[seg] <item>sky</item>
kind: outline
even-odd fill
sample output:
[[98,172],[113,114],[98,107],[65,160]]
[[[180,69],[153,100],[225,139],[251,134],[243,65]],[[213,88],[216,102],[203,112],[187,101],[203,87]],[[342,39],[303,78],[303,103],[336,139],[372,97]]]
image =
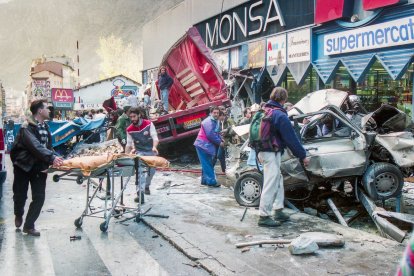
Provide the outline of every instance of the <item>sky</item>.
[[108,36],[112,34],[123,39],[127,43],[131,43],[140,54],[137,66],[142,68],[142,26],[149,21],[181,2],[181,0],[50,0],[0,0],[0,80],[7,91],[23,91],[29,79],[29,72],[32,59],[45,55],[47,56],[66,55],[76,60],[76,40],[80,45],[80,80],[82,84],[93,82],[99,80],[99,64],[100,60],[96,52],[99,46],[99,38]]

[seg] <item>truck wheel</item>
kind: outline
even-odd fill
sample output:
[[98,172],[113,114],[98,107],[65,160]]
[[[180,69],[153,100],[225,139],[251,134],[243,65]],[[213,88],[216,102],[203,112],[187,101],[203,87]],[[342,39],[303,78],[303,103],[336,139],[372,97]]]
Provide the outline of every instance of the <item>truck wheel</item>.
[[234,194],[235,198],[239,205],[244,206],[251,207],[255,207],[259,206],[260,200],[263,184],[263,178],[261,174],[257,172],[249,172],[242,175],[237,181],[234,188]]
[[362,181],[364,189],[367,192],[369,197],[374,200],[385,199],[393,198],[400,194],[404,183],[403,176],[399,168],[393,164],[382,162],[378,163],[375,163],[369,166],[365,173],[364,173]]

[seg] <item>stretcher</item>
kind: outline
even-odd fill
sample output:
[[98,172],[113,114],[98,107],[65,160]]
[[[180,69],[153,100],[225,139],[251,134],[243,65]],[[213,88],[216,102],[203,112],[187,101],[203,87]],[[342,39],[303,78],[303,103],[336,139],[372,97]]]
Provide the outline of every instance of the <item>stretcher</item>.
[[[100,223],[100,229],[103,233],[107,231],[111,218],[118,218],[125,214],[132,213],[136,222],[139,222],[144,215],[150,210],[143,212],[141,205],[141,197],[138,197],[140,202],[135,206],[125,206],[123,200],[123,194],[131,180],[135,178],[135,183],[140,190],[138,168],[143,167],[145,173],[149,173],[149,167],[164,167],[168,166],[168,161],[160,157],[155,157],[165,161],[163,165],[156,164],[146,161],[144,156],[130,156],[126,157],[112,158],[103,164],[86,172],[84,168],[70,168],[66,167],[54,168],[49,169],[48,173],[62,173],[53,176],[53,181],[68,180],[74,180],[79,184],[86,181],[86,203],[85,208],[80,216],[74,221],[74,225],[78,228],[82,227],[84,217],[104,218],[104,222]],[[95,208],[92,203],[98,199],[104,202],[103,207]],[[115,178],[120,178],[120,187],[116,190]],[[104,196],[99,197],[98,192],[104,193]]]

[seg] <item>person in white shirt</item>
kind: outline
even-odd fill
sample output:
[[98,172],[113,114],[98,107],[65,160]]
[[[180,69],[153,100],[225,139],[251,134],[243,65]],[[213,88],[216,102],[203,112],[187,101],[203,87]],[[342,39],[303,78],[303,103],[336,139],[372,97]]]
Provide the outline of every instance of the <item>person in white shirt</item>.
[[134,95],[132,91],[130,91],[129,94],[128,98],[127,96],[128,105],[131,107],[138,107],[138,98]]
[[103,109],[99,109],[96,114],[95,113],[94,119],[99,119],[106,118],[106,114],[105,116]]

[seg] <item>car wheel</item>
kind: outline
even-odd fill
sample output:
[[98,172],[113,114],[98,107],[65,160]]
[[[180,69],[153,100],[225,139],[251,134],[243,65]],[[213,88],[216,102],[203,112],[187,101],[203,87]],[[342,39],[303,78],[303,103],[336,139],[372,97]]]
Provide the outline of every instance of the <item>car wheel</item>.
[[392,164],[382,162],[380,163],[375,163],[369,166],[364,175],[362,181],[364,189],[368,194],[368,196],[374,200],[383,199],[387,199],[395,197],[400,194],[404,183],[403,177],[402,173],[398,167]]
[[250,207],[255,207],[259,206],[260,200],[263,184],[263,177],[260,173],[254,172],[250,172],[242,175],[237,181],[234,188],[234,195],[236,200],[240,205]]

